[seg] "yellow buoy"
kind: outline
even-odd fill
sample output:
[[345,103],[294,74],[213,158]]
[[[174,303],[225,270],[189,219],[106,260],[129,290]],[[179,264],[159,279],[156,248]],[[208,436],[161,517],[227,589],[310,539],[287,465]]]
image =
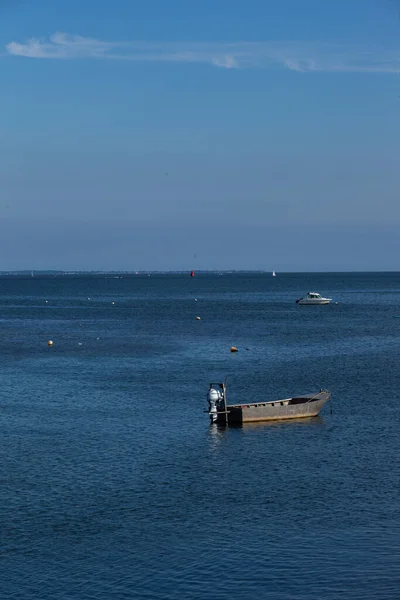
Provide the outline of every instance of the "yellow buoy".
[[197,320],[201,320],[201,317],[197,316],[196,319]]
[[49,347],[53,346],[53,341],[51,340],[48,341],[48,345]]
[[238,352],[238,348],[234,346],[233,345],[230,349],[230,352]]

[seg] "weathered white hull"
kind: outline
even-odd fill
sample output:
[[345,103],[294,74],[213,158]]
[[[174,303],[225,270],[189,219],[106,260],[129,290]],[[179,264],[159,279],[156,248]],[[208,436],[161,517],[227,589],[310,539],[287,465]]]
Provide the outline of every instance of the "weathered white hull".
[[329,299],[301,299],[297,301],[298,304],[303,305],[324,305],[329,304],[331,300]]

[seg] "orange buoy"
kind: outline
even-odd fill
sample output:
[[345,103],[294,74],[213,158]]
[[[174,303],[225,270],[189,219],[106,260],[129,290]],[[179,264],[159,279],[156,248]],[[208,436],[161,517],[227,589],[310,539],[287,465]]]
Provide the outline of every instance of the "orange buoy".
[[194,277],[195,274],[193,269],[190,274],[191,277]]

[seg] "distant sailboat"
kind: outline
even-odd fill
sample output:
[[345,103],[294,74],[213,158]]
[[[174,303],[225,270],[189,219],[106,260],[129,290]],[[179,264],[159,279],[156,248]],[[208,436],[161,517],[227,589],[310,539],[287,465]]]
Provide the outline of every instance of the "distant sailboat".
[[276,275],[275,271],[273,271],[272,274],[273,277],[277,276]]

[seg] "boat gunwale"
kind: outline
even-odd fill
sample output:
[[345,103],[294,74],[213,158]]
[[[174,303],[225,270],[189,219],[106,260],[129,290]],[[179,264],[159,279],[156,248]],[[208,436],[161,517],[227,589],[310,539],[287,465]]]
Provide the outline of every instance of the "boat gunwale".
[[[298,404],[308,404],[306,403],[317,401],[323,399],[319,396],[327,395],[327,401],[330,396],[330,392],[326,390],[323,390],[314,395],[306,395],[294,396],[290,398],[287,398],[264,402],[247,403],[229,404],[225,405],[227,409],[233,409],[231,408],[241,409],[245,407],[263,407],[267,405],[280,405],[280,403],[286,402],[290,403],[291,400],[304,398],[304,402]],[[285,405],[287,406],[291,404]]]

